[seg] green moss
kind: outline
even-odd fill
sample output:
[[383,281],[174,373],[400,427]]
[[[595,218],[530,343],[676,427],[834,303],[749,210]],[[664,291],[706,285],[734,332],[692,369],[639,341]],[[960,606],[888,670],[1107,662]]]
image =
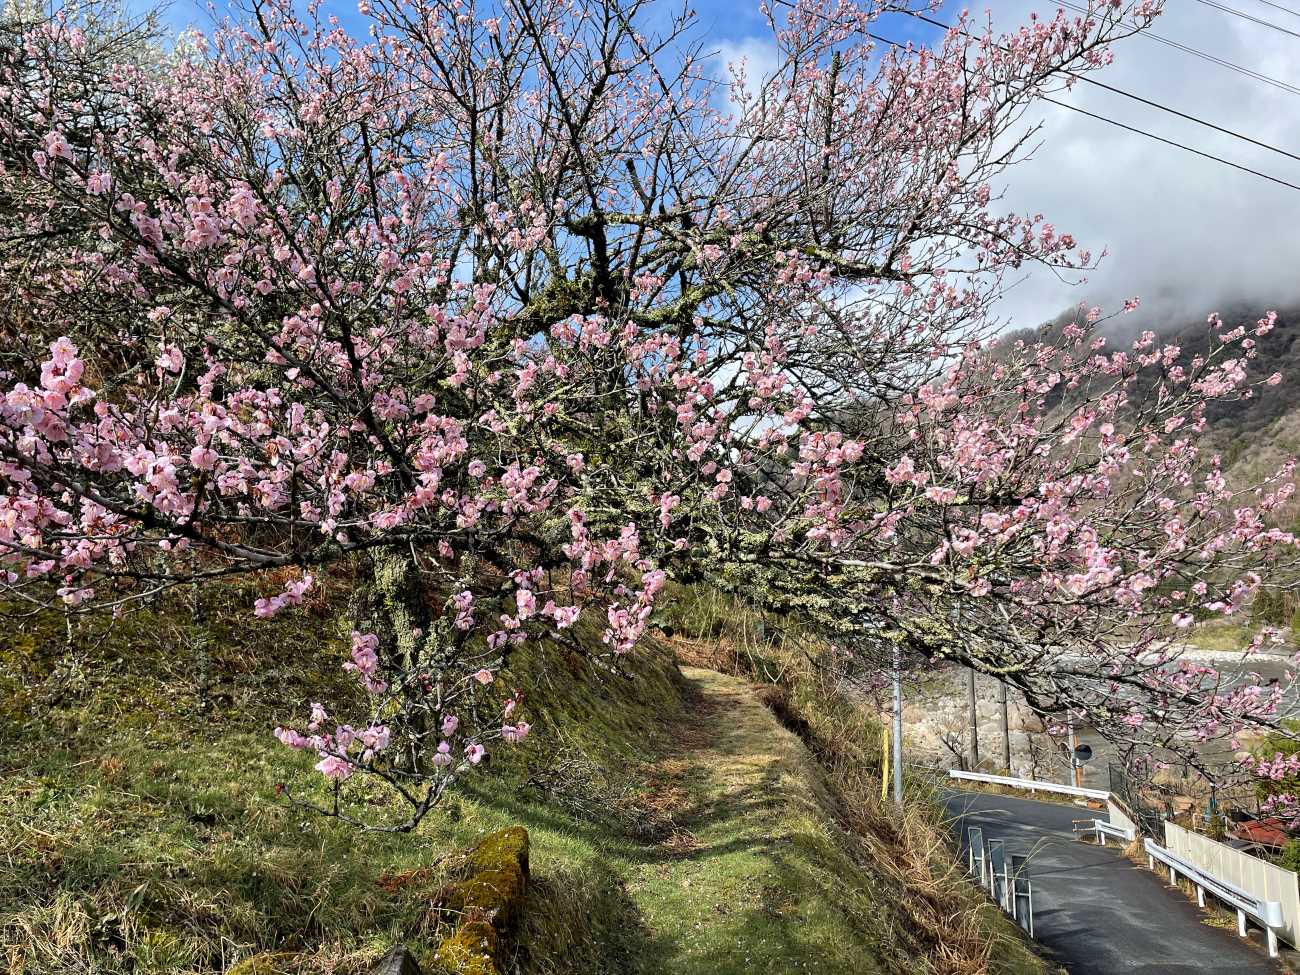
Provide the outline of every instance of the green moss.
[[527,830],[520,826],[513,826],[493,833],[482,840],[468,855],[468,863],[474,869],[479,871],[500,870],[508,868],[517,869],[526,878],[528,871],[528,861],[529,839]]
[[226,975],[287,975],[296,970],[294,963],[295,956],[289,953],[267,952],[250,957],[230,968]]
[[491,920],[499,931],[505,932],[517,918],[526,891],[528,874],[528,834],[524,828],[516,826],[494,832],[479,843],[467,857],[468,877],[452,886],[446,898],[449,909],[465,917]]
[[479,842],[466,858],[467,877],[450,888],[445,903],[458,919],[457,929],[442,942],[435,954],[435,961],[448,971],[470,975],[496,975],[501,938],[510,932],[520,913],[527,888],[529,837],[526,829],[516,826],[494,832]]
[[445,972],[457,975],[501,975],[496,960],[499,941],[496,929],[488,921],[478,920],[462,923],[454,934],[442,942],[434,956],[435,968],[440,968]]

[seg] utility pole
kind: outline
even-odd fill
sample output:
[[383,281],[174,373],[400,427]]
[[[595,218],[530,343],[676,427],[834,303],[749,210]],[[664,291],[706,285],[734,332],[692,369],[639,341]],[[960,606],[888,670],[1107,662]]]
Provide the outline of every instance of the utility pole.
[[1000,718],[1002,738],[1002,766],[1003,774],[1011,775],[1011,746],[1009,732],[1009,724],[1007,690],[1005,682],[999,680],[997,688],[997,700],[1000,710]]
[[1072,773],[1073,784],[1077,787],[1082,787],[1082,769],[1076,758],[1077,741],[1074,722],[1072,714],[1067,714],[1068,748],[1068,759]]
[[892,747],[894,772],[893,789],[895,805],[901,810],[903,803],[903,777],[902,744],[903,725],[902,714],[902,694],[901,649],[895,644],[894,651],[893,697],[893,721],[894,731]]
[[972,771],[977,771],[980,763],[978,729],[975,670],[968,667],[968,685],[967,683],[969,720],[968,728],[970,741],[970,766]]

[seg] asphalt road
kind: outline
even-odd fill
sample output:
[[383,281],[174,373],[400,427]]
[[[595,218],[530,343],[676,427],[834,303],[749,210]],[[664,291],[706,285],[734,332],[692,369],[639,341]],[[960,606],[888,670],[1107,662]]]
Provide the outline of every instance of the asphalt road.
[[956,792],[947,799],[947,808],[961,834],[964,852],[967,826],[981,826],[985,839],[1004,839],[1007,852],[1031,854],[1035,935],[1073,975],[1182,975],[1186,973],[1218,973],[1229,975],[1277,975],[1284,970],[1257,945],[1245,944],[1234,932],[1205,925],[1194,900],[1166,886],[1167,876],[1138,867],[1112,847],[1104,848],[1075,839],[1071,820],[1089,817],[1089,809],[993,795]]

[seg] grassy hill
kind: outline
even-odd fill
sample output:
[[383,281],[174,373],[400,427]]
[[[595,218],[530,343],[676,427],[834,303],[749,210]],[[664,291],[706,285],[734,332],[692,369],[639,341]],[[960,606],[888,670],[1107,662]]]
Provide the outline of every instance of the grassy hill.
[[0,956],[11,973],[216,973],[260,953],[275,973],[360,972],[395,941],[406,941],[425,963],[451,922],[437,906],[453,854],[500,826],[523,824],[531,833],[533,878],[509,965],[521,975],[560,973],[1024,972],[1045,970],[1009,923],[953,871],[935,807],[919,800],[901,820],[880,805],[875,726],[827,685],[792,670],[768,687],[706,669],[679,670],[671,644],[659,640],[630,656],[623,674],[606,673],[559,647],[540,647],[515,662],[511,682],[528,688],[538,733],[463,789],[410,836],[365,834],[305,814],[275,799],[277,782],[305,782],[310,759],[278,746],[268,732],[302,701],[345,695],[343,631],[335,615],[345,583],[338,579],[302,615],[244,624],[254,592],[233,586],[207,596],[204,623],[196,624],[185,600],[164,601],[119,621],[83,621],[71,628],[59,614],[13,615],[0,649]]

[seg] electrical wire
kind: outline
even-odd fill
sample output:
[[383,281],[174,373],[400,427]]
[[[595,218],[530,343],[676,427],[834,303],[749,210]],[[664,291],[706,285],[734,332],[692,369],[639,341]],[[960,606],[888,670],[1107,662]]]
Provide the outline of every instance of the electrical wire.
[[1300,33],[1269,21],[1217,2],[1217,0],[1196,0],[1202,4],[1253,23],[1270,28],[1284,34],[1300,39]]
[[[1040,96],[1043,100],[1063,108],[1142,136],[1172,147],[1178,148],[1195,155],[1293,190],[1300,191],[1300,185],[1232,161],[1166,137],[1160,136],[1140,128],[1069,104],[1047,96]],[[868,32],[869,37],[893,47],[907,49],[910,45]]]
[[1044,100],[1070,110],[1154,140],[1183,150],[1288,188],[1300,191],[1300,185],[1246,166],[1234,162],[1174,140],[1163,137],[1147,131],[1057,100],[1043,95]]
[[1300,12],[1291,9],[1271,0],[1258,0],[1256,1],[1264,5],[1296,17],[1300,17]]
[[[1300,95],[1300,86],[1281,80],[1183,43],[1149,29],[1144,29],[1138,36],[1164,44],[1185,53],[1230,70],[1288,93]],[[1087,9],[1066,0],[1059,0],[1062,6],[1076,13],[1087,14]]]
[[1272,86],[1288,93],[1300,95],[1300,86],[1268,76],[1214,55],[1189,46],[1151,31],[1144,31],[1140,36],[1159,42],[1188,54],[1198,57],[1208,62],[1230,69],[1244,76]]
[[[1158,110],[1239,140],[1286,157],[1300,163],[1300,156],[1287,150],[1174,108],[1129,91],[1068,70],[1061,72],[1079,81],[1121,96]],[[931,25],[947,30],[954,29],[949,25],[915,11],[905,11],[910,15]],[[1053,102],[1058,105],[1065,104],[1058,101]]]

